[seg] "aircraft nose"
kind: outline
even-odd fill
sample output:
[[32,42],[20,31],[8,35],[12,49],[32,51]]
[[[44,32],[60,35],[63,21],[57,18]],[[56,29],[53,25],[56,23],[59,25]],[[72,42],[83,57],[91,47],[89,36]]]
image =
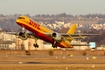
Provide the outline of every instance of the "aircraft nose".
[[19,22],[18,18],[17,20],[16,18],[16,22]]
[[20,25],[20,22],[22,24],[20,20],[18,19],[16,19],[16,23]]
[[16,18],[16,23],[21,23],[21,20],[17,19]]

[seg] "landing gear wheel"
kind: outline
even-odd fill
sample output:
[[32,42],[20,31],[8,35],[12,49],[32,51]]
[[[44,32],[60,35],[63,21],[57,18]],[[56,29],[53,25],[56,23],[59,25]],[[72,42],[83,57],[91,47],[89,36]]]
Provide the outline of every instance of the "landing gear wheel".
[[40,46],[37,44],[33,44],[34,47],[37,48]]
[[58,47],[54,44],[52,44],[53,49],[54,48],[56,48]]
[[57,48],[56,43],[56,41],[54,41],[54,43],[52,45],[53,48]]

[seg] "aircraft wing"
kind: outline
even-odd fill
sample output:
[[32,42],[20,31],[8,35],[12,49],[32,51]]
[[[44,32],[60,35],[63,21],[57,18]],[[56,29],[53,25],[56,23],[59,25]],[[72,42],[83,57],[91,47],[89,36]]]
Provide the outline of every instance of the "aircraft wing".
[[[19,32],[4,32],[2,33],[14,35],[18,36]],[[27,33],[26,33],[29,38],[32,37],[30,38],[34,38],[35,37],[33,33],[29,32]]]
[[[17,32],[2,32],[6,34],[16,35],[20,34]],[[30,32],[28,33],[25,34],[31,35],[35,35],[33,33]]]
[[[67,39],[78,38],[85,38],[89,36],[99,36],[99,34],[69,34],[63,33],[59,33],[61,36]],[[51,34],[49,33],[45,33],[47,36],[51,36]]]
[[18,35],[18,32],[4,32],[2,33],[14,35]]
[[61,34],[63,37],[68,38],[85,38],[89,36],[99,36],[99,34]]
[[[100,34],[69,34],[63,33],[59,33],[60,35],[66,39],[70,39],[81,38],[85,38],[89,36],[98,36]],[[3,32],[6,34],[18,35],[20,33],[16,32]],[[33,36],[34,38],[34,34],[30,32],[29,33],[25,33],[29,36]],[[50,36],[51,36],[51,33],[44,33],[45,35]]]

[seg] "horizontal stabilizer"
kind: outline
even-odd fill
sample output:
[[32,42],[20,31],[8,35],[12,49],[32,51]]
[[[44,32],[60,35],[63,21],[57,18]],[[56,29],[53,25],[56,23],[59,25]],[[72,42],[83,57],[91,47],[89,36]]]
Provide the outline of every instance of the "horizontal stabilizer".
[[70,44],[73,46],[91,46],[88,44]]

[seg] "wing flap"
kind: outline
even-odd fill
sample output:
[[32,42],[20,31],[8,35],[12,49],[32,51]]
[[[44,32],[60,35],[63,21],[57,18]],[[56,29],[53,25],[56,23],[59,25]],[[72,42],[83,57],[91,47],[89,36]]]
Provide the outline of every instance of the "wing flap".
[[88,36],[99,36],[99,34],[61,34],[63,37],[68,38],[86,38]]

